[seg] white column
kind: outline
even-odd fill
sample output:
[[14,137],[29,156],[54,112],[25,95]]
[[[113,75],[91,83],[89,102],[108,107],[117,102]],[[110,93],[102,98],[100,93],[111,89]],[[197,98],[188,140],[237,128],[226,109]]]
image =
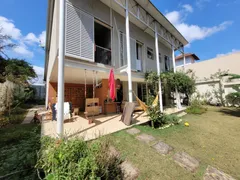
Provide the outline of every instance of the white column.
[[157,73],[159,77],[159,99],[160,107],[160,111],[163,112],[162,96],[161,85],[160,73],[160,69],[159,54],[158,39],[158,35],[157,24],[155,21],[155,43],[156,59],[157,69]]
[[59,48],[58,67],[58,89],[57,96],[58,94],[57,105],[57,133],[59,137],[63,136],[63,131],[64,105],[64,67],[65,49],[65,0],[60,0],[59,19]]
[[185,55],[184,46],[183,48],[183,66],[184,72],[186,72],[185,70],[186,66],[185,68],[186,62]]
[[128,88],[129,98],[129,102],[132,102],[133,100],[132,87],[132,83],[131,66],[131,60],[130,43],[130,39],[129,22],[129,13],[128,4],[129,4],[128,0],[124,1],[126,2],[126,39],[127,47],[126,45],[127,49],[127,62],[128,68],[127,66],[128,82]]
[[[180,97],[177,88],[175,92],[176,98],[177,108],[180,109],[181,109]],[[174,73],[176,73],[176,69],[175,58],[175,51],[173,45],[172,48],[172,55],[173,67]]]

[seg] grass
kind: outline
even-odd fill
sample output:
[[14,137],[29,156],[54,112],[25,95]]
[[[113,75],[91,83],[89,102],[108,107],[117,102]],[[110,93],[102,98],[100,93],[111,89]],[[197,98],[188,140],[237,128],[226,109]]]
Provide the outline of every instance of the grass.
[[8,174],[16,172],[21,171],[21,172],[8,176],[2,179],[9,179],[13,180],[18,179],[37,179],[36,172],[34,167],[36,163],[37,157],[37,152],[40,147],[40,125],[29,124],[23,125],[19,124],[17,125],[10,125],[5,128],[0,128],[0,165],[1,163],[0,170],[0,178]]
[[[237,179],[240,179],[240,145],[239,141],[240,135],[240,109],[221,108],[209,107],[207,113],[200,115],[187,115],[183,118],[183,122],[179,125],[164,130],[154,129],[148,126],[136,126],[136,128],[140,129],[142,133],[146,133],[154,136],[159,140],[161,140],[174,147],[174,152],[167,156],[162,156],[156,153],[151,147],[136,140],[134,136],[130,135],[123,131],[113,134],[109,136],[113,144],[127,160],[131,161],[140,171],[140,175],[139,179],[182,179],[186,180],[191,179],[202,179],[205,171],[208,165],[215,167],[232,176]],[[175,164],[172,158],[173,153],[183,151],[200,160],[200,166],[195,174],[190,173]],[[185,121],[189,122],[190,126],[186,127],[183,125]]]

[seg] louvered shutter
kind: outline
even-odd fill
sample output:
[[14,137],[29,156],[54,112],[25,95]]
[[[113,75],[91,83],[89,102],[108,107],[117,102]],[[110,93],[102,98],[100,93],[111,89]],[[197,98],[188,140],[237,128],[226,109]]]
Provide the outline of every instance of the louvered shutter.
[[137,61],[136,52],[136,40],[131,38],[130,40],[130,44],[131,58],[131,68],[132,70],[136,70],[137,69],[136,66],[136,62],[137,64],[136,59]]
[[127,53],[126,42],[126,38],[125,33],[124,35],[121,31],[120,34],[120,56],[121,64],[122,66],[127,65]]
[[81,12],[81,57],[87,60],[94,62],[94,18],[91,16],[83,12]]
[[85,60],[94,62],[94,18],[91,16],[83,12],[69,3],[66,4],[67,7],[66,10],[66,40],[65,44],[66,48],[65,49],[66,55],[72,56],[78,58]]
[[65,47],[66,45],[65,51],[66,55],[72,55],[78,57],[80,57],[81,53],[80,52],[80,41],[81,43],[80,36],[80,31],[81,27],[80,25],[81,23],[80,19],[81,15],[79,11],[74,7],[71,5],[67,3],[66,6],[66,15],[67,13],[66,20],[66,38]]

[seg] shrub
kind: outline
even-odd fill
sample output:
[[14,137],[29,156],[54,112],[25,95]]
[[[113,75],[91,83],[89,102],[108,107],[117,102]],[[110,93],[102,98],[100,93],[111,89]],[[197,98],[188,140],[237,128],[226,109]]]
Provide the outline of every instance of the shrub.
[[171,124],[178,124],[179,120],[179,117],[175,115],[170,115],[164,114],[161,112],[160,111],[158,106],[156,107],[149,108],[148,113],[148,117],[149,115],[152,125],[152,127],[156,128],[160,127],[164,125]]
[[[37,152],[40,147],[40,126],[36,127],[31,125],[19,125],[13,126],[7,128],[1,129],[0,146],[0,152],[1,150],[0,159],[0,177],[8,174],[10,175],[4,179],[14,179],[12,180],[19,179],[37,179],[37,174],[34,168],[37,161]],[[21,172],[14,174],[9,174],[20,171]]]
[[240,106],[240,92],[234,92],[232,93],[231,93],[227,95],[226,94],[226,99],[229,104],[233,106]]
[[23,114],[11,114],[9,117],[9,123],[12,124],[18,124],[22,123],[23,119],[24,121],[25,115]]
[[186,112],[190,114],[202,114],[206,112],[207,110],[207,108],[203,106],[202,100],[201,102],[200,100],[196,98],[194,99],[190,102],[190,106],[186,109]]
[[26,112],[26,110],[20,107],[17,107],[11,110],[11,114],[22,114]]
[[87,179],[122,179],[123,175],[120,167],[121,161],[118,157],[114,156],[109,156],[109,145],[105,142],[98,142],[98,141],[88,144],[84,141],[79,139],[67,140],[58,140],[57,142],[53,140],[45,137],[42,141],[42,148],[40,152],[40,157],[37,164],[37,168],[42,169],[44,172],[47,179]]
[[0,117],[0,128],[4,127],[9,124],[9,119],[10,118],[6,117],[2,116],[4,117]]
[[164,114],[162,117],[162,122],[165,124],[178,124],[180,119],[177,115],[173,114],[167,115],[168,114]]

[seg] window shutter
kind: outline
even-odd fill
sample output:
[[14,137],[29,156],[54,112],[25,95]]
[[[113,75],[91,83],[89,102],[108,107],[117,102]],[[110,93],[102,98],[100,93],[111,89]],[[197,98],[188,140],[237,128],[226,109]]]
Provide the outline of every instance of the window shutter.
[[80,52],[80,41],[81,43],[80,36],[80,16],[81,16],[79,11],[74,7],[71,5],[67,3],[66,6],[67,6],[66,9],[67,16],[66,17],[66,38],[65,47],[66,45],[65,51],[66,55],[72,55],[78,57],[80,57],[81,53]]
[[69,3],[67,3],[66,6],[66,34],[65,51],[66,55],[72,56],[78,58],[85,60],[94,62],[94,18],[75,7]]
[[81,12],[81,57],[89,60],[90,61],[94,62],[94,18],[91,16],[83,12]]
[[130,41],[130,47],[131,51],[130,49],[131,53],[131,68],[132,70],[136,70],[137,69],[136,66],[136,62],[137,64],[136,59],[137,61],[136,52],[136,40],[131,38]]
[[121,31],[120,34],[120,56],[121,64],[122,66],[127,65],[127,55],[126,42],[126,38],[125,33],[124,35]]

